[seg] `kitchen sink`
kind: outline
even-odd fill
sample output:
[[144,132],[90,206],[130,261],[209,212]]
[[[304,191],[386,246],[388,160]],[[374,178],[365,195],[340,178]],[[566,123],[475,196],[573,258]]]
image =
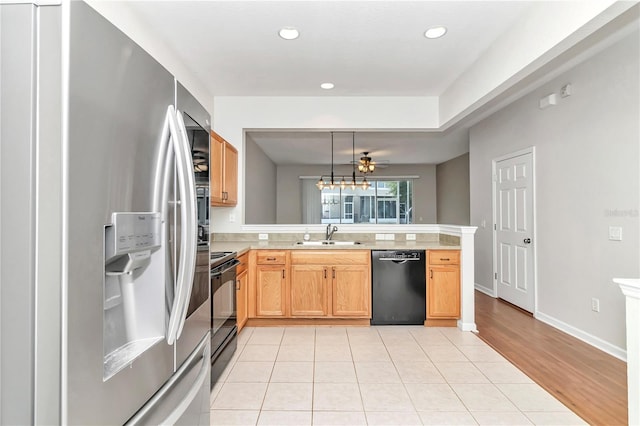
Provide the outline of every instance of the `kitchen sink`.
[[334,245],[358,245],[362,242],[354,241],[349,241],[319,240],[314,241],[299,241],[294,244],[296,245],[311,246]]

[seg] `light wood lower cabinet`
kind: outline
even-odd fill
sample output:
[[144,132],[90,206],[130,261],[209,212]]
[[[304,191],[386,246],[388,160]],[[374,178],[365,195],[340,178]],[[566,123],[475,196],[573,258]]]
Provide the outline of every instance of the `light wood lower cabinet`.
[[370,301],[371,297],[370,268],[368,265],[356,265],[352,266],[336,265],[332,267],[333,280],[332,278],[332,312],[333,316],[371,318]]
[[460,252],[455,250],[431,250],[428,252],[427,275],[427,321],[430,319],[435,320],[458,319],[460,316]]
[[237,320],[238,332],[243,328],[247,321],[248,317],[248,289],[249,277],[247,269],[248,269],[248,254],[244,254],[237,259],[241,262],[240,263],[237,268],[236,298],[237,308]]
[[272,266],[258,265],[256,269],[256,317],[284,317],[286,314],[286,272],[284,266]]
[[359,321],[371,318],[371,295],[370,250],[252,250],[249,254],[248,317],[258,319],[278,318],[301,319],[351,319]]
[[288,252],[284,250],[252,250],[249,254],[249,289],[248,314],[249,318],[282,318],[288,315],[287,301],[288,297]]
[[368,250],[348,251],[334,251],[330,250],[320,251],[301,250],[291,252],[291,274],[290,313],[292,317],[310,317],[317,318],[321,317],[344,318],[370,318],[371,294],[370,265],[370,255]]
[[290,293],[290,315],[296,317],[321,317],[329,315],[329,306],[328,301],[329,297],[327,277],[327,268],[323,266],[313,265],[292,265],[291,270]]

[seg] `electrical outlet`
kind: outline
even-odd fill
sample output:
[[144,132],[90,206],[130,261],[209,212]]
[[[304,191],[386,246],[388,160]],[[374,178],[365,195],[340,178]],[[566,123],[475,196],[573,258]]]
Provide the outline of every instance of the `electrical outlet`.
[[564,98],[570,96],[572,93],[572,86],[569,82],[561,87],[560,92],[561,97]]
[[384,240],[385,238],[385,234],[375,234],[375,239],[378,240]]
[[269,236],[269,234],[267,233],[261,233],[258,235],[258,239],[261,240],[268,240]]
[[614,241],[622,241],[622,227],[613,226],[609,226],[609,240]]
[[385,238],[383,239],[390,241],[396,240],[395,239],[395,234],[385,234]]
[[415,241],[416,239],[416,234],[406,234],[406,240],[409,241]]
[[597,312],[601,311],[600,310],[599,303],[599,299],[595,298],[592,298],[591,303],[592,307],[592,311]]
[[235,220],[235,215],[236,214],[232,213],[230,214],[229,215],[229,221],[230,223],[234,223],[236,219]]

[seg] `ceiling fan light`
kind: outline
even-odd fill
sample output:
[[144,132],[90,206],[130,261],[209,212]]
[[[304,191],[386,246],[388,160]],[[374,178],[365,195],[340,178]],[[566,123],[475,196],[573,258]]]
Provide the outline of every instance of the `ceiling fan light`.
[[375,168],[375,165],[371,163],[368,165],[369,171],[369,172],[373,172]]

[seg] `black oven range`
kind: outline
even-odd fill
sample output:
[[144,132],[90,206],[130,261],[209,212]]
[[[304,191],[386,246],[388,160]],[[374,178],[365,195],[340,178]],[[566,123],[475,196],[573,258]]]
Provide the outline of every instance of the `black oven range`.
[[211,295],[212,299],[211,312],[211,389],[215,384],[237,348],[236,291],[236,268],[239,263],[236,252],[211,252],[211,259],[210,273],[211,281]]

